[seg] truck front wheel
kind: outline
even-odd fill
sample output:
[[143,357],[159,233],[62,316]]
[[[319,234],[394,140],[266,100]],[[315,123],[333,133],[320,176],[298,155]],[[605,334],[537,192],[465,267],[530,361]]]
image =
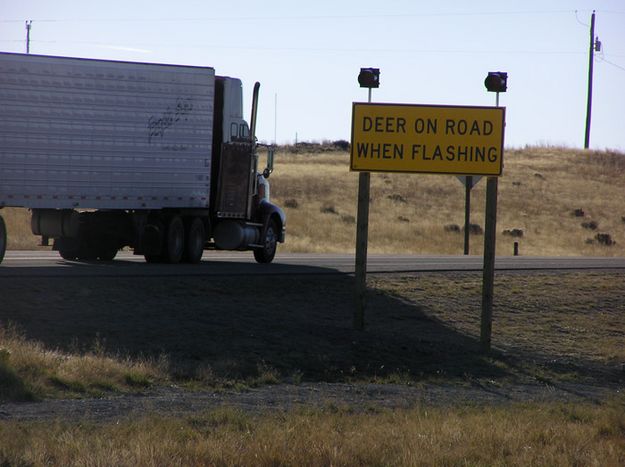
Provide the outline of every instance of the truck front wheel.
[[275,220],[269,220],[269,221],[264,230],[261,237],[261,247],[254,249],[254,254],[255,260],[259,263],[270,263],[274,258],[277,250],[278,234],[277,226]]

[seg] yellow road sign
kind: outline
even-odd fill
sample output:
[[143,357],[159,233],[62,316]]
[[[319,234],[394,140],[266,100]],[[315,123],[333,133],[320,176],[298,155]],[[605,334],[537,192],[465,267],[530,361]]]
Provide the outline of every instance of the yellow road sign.
[[397,104],[353,103],[351,153],[351,171],[428,173],[497,176],[502,174],[505,118],[505,107],[435,106]]

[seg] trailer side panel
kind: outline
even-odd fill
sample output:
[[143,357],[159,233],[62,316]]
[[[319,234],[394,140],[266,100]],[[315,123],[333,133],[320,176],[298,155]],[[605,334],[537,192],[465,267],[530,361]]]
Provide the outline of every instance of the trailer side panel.
[[16,206],[32,208],[145,209],[209,207],[215,78],[213,68],[190,67],[0,53],[0,206]]

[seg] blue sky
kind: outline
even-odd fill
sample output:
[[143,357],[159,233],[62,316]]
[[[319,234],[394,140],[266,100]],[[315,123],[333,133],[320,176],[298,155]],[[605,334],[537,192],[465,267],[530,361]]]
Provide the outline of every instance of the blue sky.
[[311,2],[240,0],[236,2],[193,1],[136,1],[0,0],[0,51],[25,52],[25,20],[32,20],[31,53],[122,60],[213,66],[218,74],[240,77],[244,83],[246,115],[254,81],[262,82],[257,136],[267,142],[284,142],[350,139],[351,102],[367,100],[367,93],[357,85],[359,67],[380,67],[381,87],[373,92],[374,102],[468,105],[494,105],[495,98],[482,85],[488,71],[508,71],[508,92],[500,98],[507,111],[506,147],[543,144],[583,147],[586,103],[590,14],[597,9],[596,32],[604,47],[595,60],[591,147],[625,150],[625,3],[621,0],[574,1],[420,1],[319,0]]

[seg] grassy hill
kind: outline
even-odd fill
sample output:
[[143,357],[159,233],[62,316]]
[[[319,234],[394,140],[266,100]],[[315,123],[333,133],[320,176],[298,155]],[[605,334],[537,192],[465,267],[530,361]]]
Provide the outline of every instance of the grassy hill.
[[[500,178],[499,193],[497,251],[499,255],[512,254],[514,241],[519,241],[521,255],[622,255],[625,251],[625,153],[584,151],[552,147],[530,147],[507,151],[504,157],[504,175]],[[374,173],[371,177],[369,251],[375,253],[458,254],[463,253],[464,187],[454,176]],[[335,153],[279,154],[276,171],[272,179],[272,197],[287,210],[288,227],[287,243],[282,250],[305,252],[349,252],[354,250],[358,174],[349,172],[349,154]],[[484,228],[485,194],[486,182],[482,179],[472,191],[472,222]],[[478,234],[471,237],[471,254],[482,253],[483,235]]]
[[[497,254],[512,255],[514,241],[519,241],[521,255],[559,255],[616,256],[625,254],[625,154],[616,152],[584,151],[554,147],[530,147],[521,149],[508,150],[504,157],[504,172],[499,185],[499,194]],[[276,170],[271,178],[273,199],[287,211],[287,243],[281,246],[281,251],[304,252],[353,252],[355,243],[358,174],[349,172],[349,153],[308,145],[304,148],[286,147],[277,153]],[[464,187],[454,176],[374,173],[371,178],[369,253],[459,254],[463,253]],[[9,231],[9,249],[34,248],[38,239],[30,234],[29,214],[25,209],[2,209]],[[486,182],[482,180],[472,191],[472,222],[484,228],[485,192]],[[471,235],[471,254],[481,254],[483,245],[483,234]]]

